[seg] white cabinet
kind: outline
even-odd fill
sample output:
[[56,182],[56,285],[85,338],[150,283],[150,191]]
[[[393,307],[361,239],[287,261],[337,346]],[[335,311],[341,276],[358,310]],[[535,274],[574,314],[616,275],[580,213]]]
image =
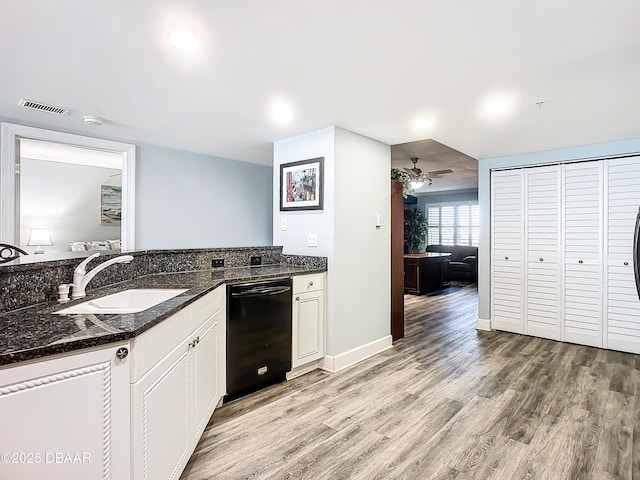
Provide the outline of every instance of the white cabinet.
[[524,212],[526,257],[525,296],[525,318],[524,333],[545,338],[560,340],[560,271],[559,267],[560,253],[560,208],[560,167],[556,165],[526,169],[525,174],[526,195]]
[[[200,300],[182,310],[135,340],[133,346],[136,359],[140,357],[142,365],[134,365],[131,389],[132,409],[132,443],[134,479],[156,480],[175,479],[179,478],[215,408],[225,393],[225,334],[226,328],[224,287],[220,287]],[[155,359],[151,364],[148,359]]]
[[0,464],[0,478],[26,479],[44,478],[52,480],[130,479],[130,402],[129,397],[130,355],[118,360],[116,353],[121,348],[129,350],[129,343],[121,343],[108,347],[17,366],[9,365],[0,370],[0,423],[4,432],[0,437],[0,450],[4,455]]
[[321,359],[324,355],[324,275],[320,274],[293,276],[292,355],[292,370]]
[[522,212],[524,205],[523,170],[508,170],[492,172],[491,231],[491,296],[492,324],[493,328],[516,333],[523,333],[523,276],[522,253],[524,249],[524,225]]
[[606,329],[604,338],[605,347],[640,354],[640,304],[636,287],[633,268],[634,262],[633,239],[636,220],[640,206],[640,157],[626,159],[608,160],[605,165],[605,193],[606,209],[605,246],[607,257],[606,269],[605,306]]

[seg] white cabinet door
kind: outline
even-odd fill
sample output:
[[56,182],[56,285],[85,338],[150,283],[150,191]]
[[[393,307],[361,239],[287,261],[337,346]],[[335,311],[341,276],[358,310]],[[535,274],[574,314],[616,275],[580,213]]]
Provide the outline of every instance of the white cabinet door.
[[115,355],[119,348],[129,348],[128,343],[118,345],[86,353],[80,353],[22,366],[10,366],[0,370],[0,423],[4,432],[0,437],[0,450],[4,455],[0,464],[0,478],[65,480],[108,479],[130,479],[129,457],[130,453],[129,432],[130,411],[129,404],[129,356],[120,360]]
[[196,445],[224,392],[222,376],[225,368],[224,357],[220,350],[223,343],[224,326],[222,325],[224,314],[219,311],[195,332],[195,336],[197,343],[192,350],[193,362],[193,397],[194,423],[192,431],[194,435],[193,441]]
[[191,369],[189,353],[191,338],[181,343],[168,355],[131,387],[132,404],[133,471],[135,480],[166,480],[179,478],[191,454],[192,433],[190,429],[190,373]]
[[563,225],[564,233],[564,268],[563,303],[564,313],[563,317],[564,341],[597,347],[602,347],[602,289],[603,213],[603,162],[585,162],[583,163],[565,165],[563,173],[564,207]]
[[294,298],[293,317],[293,323],[292,368],[294,368],[322,358],[324,354],[324,294],[323,290],[319,290],[306,293],[297,294]]
[[560,194],[561,183],[560,166],[545,166],[525,169],[526,198],[525,203],[525,217],[526,267],[525,284],[526,288],[525,321],[524,334],[559,340],[561,335],[560,320],[560,270],[559,266],[561,241],[560,222],[561,209]]
[[[226,363],[225,347],[226,343],[226,325],[224,287],[220,287],[163,322],[164,328],[150,331],[136,340],[135,356],[156,355],[164,353],[164,357],[131,386],[133,425],[132,435],[134,480],[166,480],[179,478],[215,408],[226,391],[225,379]],[[185,323],[196,327],[183,340]],[[177,344],[172,350],[162,352],[168,346]],[[150,362],[141,360],[140,364],[145,366]],[[134,375],[143,370],[134,368]]]
[[640,157],[634,157],[627,159],[607,160],[605,166],[605,188],[606,210],[605,221],[606,229],[605,244],[607,259],[605,309],[605,347],[633,353],[640,353],[640,303],[636,288],[633,267],[634,261],[633,242],[634,228],[640,205]]
[[522,252],[524,248],[523,201],[523,170],[492,171],[491,226],[491,320],[492,328],[517,333],[523,333],[523,265]]
[[293,287],[292,344],[292,370],[299,367],[321,359],[324,355],[324,273],[293,276]]

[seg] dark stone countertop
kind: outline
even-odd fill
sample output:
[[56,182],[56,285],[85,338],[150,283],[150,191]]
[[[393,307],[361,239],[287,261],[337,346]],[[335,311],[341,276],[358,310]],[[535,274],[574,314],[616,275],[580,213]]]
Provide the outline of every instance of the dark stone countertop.
[[[0,366],[122,341],[135,337],[221,285],[232,283],[323,272],[324,268],[281,264],[252,267],[240,267],[221,270],[195,271],[149,275],[90,291],[85,298],[61,304],[50,302],[7,312],[0,314]],[[92,299],[131,288],[189,288],[186,292],[146,310],[134,314],[84,315],[57,315],[52,312]]]

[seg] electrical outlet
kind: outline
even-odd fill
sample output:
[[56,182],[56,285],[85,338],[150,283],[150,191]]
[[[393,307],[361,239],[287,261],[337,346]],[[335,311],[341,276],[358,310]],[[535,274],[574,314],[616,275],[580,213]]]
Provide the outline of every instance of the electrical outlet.
[[261,265],[261,256],[254,256],[250,257],[250,265],[254,266]]
[[211,264],[212,264],[212,268],[224,267],[224,259],[212,259]]
[[287,231],[288,227],[287,222],[287,217],[281,217],[281,231]]
[[309,233],[308,236],[308,246],[311,247],[317,247],[318,245],[317,234],[313,233]]

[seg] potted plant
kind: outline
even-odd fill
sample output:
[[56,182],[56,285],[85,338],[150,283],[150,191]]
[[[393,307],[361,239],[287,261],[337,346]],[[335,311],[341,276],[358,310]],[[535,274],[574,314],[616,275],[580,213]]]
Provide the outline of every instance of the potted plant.
[[405,210],[404,215],[404,239],[405,243],[408,247],[408,253],[417,253],[415,249],[419,248],[425,241],[427,230],[427,221],[424,215],[418,208],[415,207],[411,210]]
[[407,197],[408,194],[412,192],[412,190],[409,184],[411,178],[409,174],[404,170],[396,168],[391,168],[391,179],[398,181],[402,183],[403,197]]

